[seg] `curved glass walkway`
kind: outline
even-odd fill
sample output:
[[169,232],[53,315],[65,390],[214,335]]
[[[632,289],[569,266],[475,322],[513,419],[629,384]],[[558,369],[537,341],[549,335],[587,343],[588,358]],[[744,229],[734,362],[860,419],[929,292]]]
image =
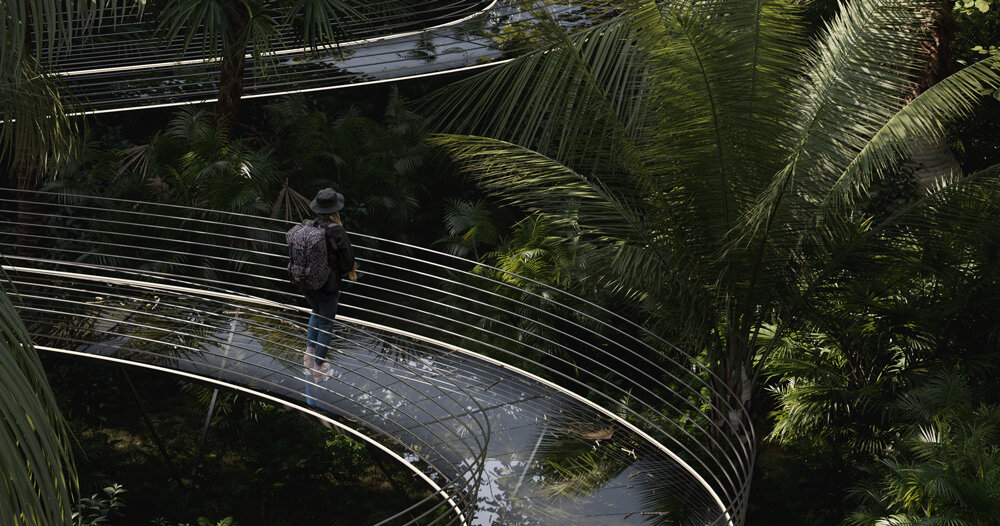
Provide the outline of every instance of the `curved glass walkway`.
[[[751,428],[721,423],[750,421],[742,409],[725,405],[736,396],[718,391],[723,384],[688,355],[623,318],[566,293],[445,254],[352,232],[362,278],[342,294],[330,356],[334,368],[328,380],[304,374],[302,363],[308,310],[285,276],[287,222],[204,210],[76,196],[0,190],[0,245],[19,311],[39,349],[155,369],[252,393],[315,416],[383,449],[428,484],[432,496],[381,524],[574,525],[652,524],[719,525],[743,523],[755,441]],[[14,213],[27,196],[35,211]]]
[[[336,46],[316,49],[302,47],[289,29],[271,38],[272,54],[258,58],[247,52],[243,83],[244,98],[306,92],[398,80],[481,67],[502,62],[527,50],[532,44],[533,21],[543,9],[567,29],[586,27],[613,17],[619,8],[609,0],[576,2],[526,2],[519,0],[426,0],[410,3],[406,13],[386,2],[364,2],[369,15],[362,20],[344,20],[337,25],[345,32]],[[205,58],[203,50],[212,48],[203,35],[194,36],[185,52],[183,35],[167,42],[155,36],[157,23],[149,13],[119,8],[118,13],[107,12],[94,35],[83,32],[67,46],[51,50],[43,58],[77,99],[72,111],[96,113],[216,101],[219,70],[219,59]],[[275,14],[278,24],[285,25],[281,13]]]

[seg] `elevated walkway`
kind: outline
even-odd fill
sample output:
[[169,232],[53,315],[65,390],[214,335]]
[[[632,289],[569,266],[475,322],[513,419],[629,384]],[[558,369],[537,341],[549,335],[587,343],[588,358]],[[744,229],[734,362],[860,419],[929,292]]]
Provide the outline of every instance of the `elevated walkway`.
[[[694,359],[630,321],[564,292],[442,253],[351,232],[361,267],[362,279],[343,293],[333,332],[331,377],[318,381],[302,369],[307,308],[285,277],[287,222],[197,209],[87,197],[0,190],[0,248],[19,310],[39,349],[144,367],[248,392],[315,416],[383,449],[428,484],[433,495],[382,524],[561,524],[586,525],[641,524],[742,525],[755,443],[751,428],[722,428],[712,416],[741,414],[716,389],[723,384]],[[15,214],[20,199],[32,200],[35,212]]]
[[[386,2],[368,2],[373,13],[364,20],[342,21],[340,42],[319,49],[303,47],[290,30],[271,38],[272,54],[257,58],[248,50],[243,82],[244,99],[296,93],[313,92],[480,68],[508,60],[524,52],[531,44],[534,18],[544,8],[568,28],[586,27],[614,16],[618,7],[607,1],[572,3],[526,2],[515,0],[427,0],[411,4],[409,12],[389,11],[379,14],[377,6]],[[212,47],[201,32],[185,49],[183,36],[164,42],[156,33],[157,22],[150,12],[120,9],[116,15],[106,14],[95,35],[84,32],[67,47],[53,50],[42,59],[50,63],[66,89],[76,97],[69,110],[92,114],[150,108],[161,108],[216,100],[220,68],[219,58],[204,56]]]

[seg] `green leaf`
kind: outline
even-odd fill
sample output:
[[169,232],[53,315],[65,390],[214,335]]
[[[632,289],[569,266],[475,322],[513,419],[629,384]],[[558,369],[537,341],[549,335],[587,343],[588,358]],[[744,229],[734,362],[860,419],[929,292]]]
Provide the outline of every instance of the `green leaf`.
[[68,433],[27,330],[21,321],[11,300],[0,285],[0,385],[5,386],[0,392],[0,413],[5,424],[0,432],[0,473],[3,473],[5,490],[0,498],[0,516],[14,525],[66,524],[72,513],[72,503],[77,487],[77,479],[71,455]]

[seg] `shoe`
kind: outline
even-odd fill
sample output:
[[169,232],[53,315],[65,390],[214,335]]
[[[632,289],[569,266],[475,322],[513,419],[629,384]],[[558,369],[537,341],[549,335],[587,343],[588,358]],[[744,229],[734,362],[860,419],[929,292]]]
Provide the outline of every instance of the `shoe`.
[[330,378],[331,366],[329,362],[325,362],[317,368],[313,369],[313,375],[316,382],[324,381]]
[[311,370],[316,367],[315,359],[314,350],[313,348],[307,348],[304,354],[303,362],[304,368],[304,374],[306,375],[310,374]]

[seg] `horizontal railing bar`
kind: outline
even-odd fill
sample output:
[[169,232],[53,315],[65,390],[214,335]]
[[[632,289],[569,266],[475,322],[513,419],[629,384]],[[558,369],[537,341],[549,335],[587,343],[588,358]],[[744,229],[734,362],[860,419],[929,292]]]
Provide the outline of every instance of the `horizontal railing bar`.
[[[628,454],[670,457],[663,473],[685,474],[699,490],[684,499],[695,508],[722,510],[726,522],[745,513],[749,475],[754,459],[754,432],[743,406],[728,385],[695,358],[633,322],[591,302],[526,278],[530,291],[496,277],[507,274],[494,267],[404,243],[351,232],[362,269],[362,279],[342,294],[343,312],[334,321],[331,359],[342,378],[318,390],[313,397],[348,417],[357,401],[331,399],[332,393],[371,386],[371,412],[360,409],[374,430],[399,432],[433,448],[432,456],[443,462],[469,447],[485,463],[490,433],[509,433],[561,406],[558,422],[597,418],[623,431],[628,450],[607,452],[606,459],[627,464]],[[46,225],[0,220],[6,229],[46,229],[34,248],[2,241],[15,239],[15,232],[0,233],[0,246],[11,247],[8,268],[22,287],[40,287],[29,302],[52,302],[57,295],[63,312],[100,309],[83,332],[52,336],[86,339],[88,334],[103,334],[103,348],[157,359],[158,354],[128,348],[129,335],[151,340],[140,345],[186,345],[207,354],[187,355],[183,367],[205,369],[205,374],[232,375],[284,392],[298,379],[301,330],[302,298],[284,278],[284,232],[292,222],[239,214],[152,203],[137,205],[120,199],[38,193],[35,204],[46,218]],[[233,307],[238,305],[240,330],[253,339],[240,338],[233,347],[247,365],[218,367],[216,325],[235,322]],[[89,293],[122,305],[72,305],[90,300]],[[711,416],[704,408],[736,418],[737,427]],[[119,250],[123,255],[106,255],[76,248],[96,247],[105,252]],[[150,312],[144,303],[159,296],[159,312]],[[135,225],[160,222],[158,230],[135,230]],[[477,494],[453,495],[463,507]],[[41,275],[70,282],[36,283]],[[83,224],[61,222],[64,211]],[[447,521],[447,516],[426,515],[426,521]],[[496,417],[504,421],[499,429],[490,427]],[[503,362],[510,359],[535,373]],[[413,506],[414,515],[432,510]],[[142,271],[125,265],[157,269]],[[472,462],[471,470],[486,469]]]
[[[150,313],[117,307],[112,306],[102,305],[102,309],[121,311],[127,313],[143,314],[152,317],[166,317],[163,315]],[[102,318],[104,319],[119,324],[133,325],[145,328],[155,329],[160,327],[153,325],[145,325],[129,321],[110,318]],[[388,391],[392,391],[389,385],[371,377],[367,377],[368,380],[379,385]],[[172,305],[172,307],[182,310],[188,310],[197,313],[207,313],[203,311],[180,305]],[[49,301],[58,301],[64,303],[79,305],[89,305],[89,303],[61,299],[53,300]],[[240,345],[234,345],[235,348],[242,350],[248,353],[259,354],[259,352],[247,347]],[[388,370],[381,370],[391,377],[402,380],[404,384],[410,379],[402,379],[396,374]],[[189,336],[194,339],[204,339],[206,338],[197,334],[176,331],[181,334]],[[268,368],[255,364],[256,367],[264,369],[277,374],[288,374],[283,371]],[[414,405],[429,416],[435,419],[435,415],[429,412],[413,400]],[[480,428],[479,431],[483,436],[488,436],[488,430],[482,427],[482,423],[476,421]],[[206,324],[193,322],[187,322],[188,324],[195,323],[209,329],[218,329],[218,327],[211,326]],[[470,436],[478,436],[475,432],[465,424],[463,424],[470,433]],[[24,295],[24,297],[39,299],[46,299],[45,297]],[[204,353],[208,351],[195,349],[188,346],[193,352]],[[229,317],[219,317],[226,321],[230,321],[235,318]],[[281,359],[268,355],[267,356],[277,361],[281,361]],[[463,392],[461,388],[455,385],[456,391]],[[442,409],[447,409],[431,400]],[[414,422],[420,423],[414,416],[410,418],[414,418]],[[298,370],[297,363],[292,366]],[[185,321],[174,318],[173,318],[174,321]],[[378,400],[388,403],[388,401],[383,399]],[[369,363],[368,366],[375,366],[375,364]],[[321,385],[316,387],[324,388]],[[169,356],[171,358],[177,357]]]
[[[588,386],[575,378],[568,377],[561,373],[554,370],[550,367],[533,360],[527,360],[534,365],[550,371],[555,374],[557,374],[582,387],[588,388]],[[594,373],[591,371],[586,371],[596,380],[606,384],[617,390],[624,396],[632,396],[631,392],[626,391],[620,387],[613,384],[608,383],[607,380]],[[676,427],[685,435],[689,438],[694,439],[690,432],[679,425]],[[556,357],[555,359],[567,365],[575,367],[575,365],[560,358]],[[601,392],[601,396],[610,401],[614,402],[615,399]],[[426,324],[422,324],[424,327],[436,330],[440,330],[438,327]],[[509,351],[495,346],[491,347],[501,352],[509,354]],[[493,334],[499,337],[507,339],[512,342],[517,343],[508,337],[492,333]],[[643,417],[640,417],[645,421],[656,428],[659,428]],[[709,439],[716,444],[716,447],[721,447],[721,444],[718,444],[714,438]],[[465,339],[468,338],[454,333],[448,333]],[[381,298],[376,298],[375,301],[385,302]],[[699,409],[698,413],[707,418]],[[717,427],[717,431],[722,431],[722,427]],[[674,407],[673,404],[668,402],[669,407]],[[396,317],[402,321],[411,321]],[[523,359],[523,357],[516,355],[511,355]],[[392,303],[391,306],[398,306],[400,305]],[[473,340],[474,342],[483,343],[478,340]],[[722,433],[728,439],[728,434]],[[685,399],[686,403],[690,404],[690,402]],[[635,416],[639,417],[640,416],[636,412]],[[385,313],[378,312],[382,315],[385,315]],[[431,314],[440,317],[440,315],[435,314]],[[706,453],[710,450],[706,449]],[[689,450],[688,454],[692,454]],[[696,423],[695,425],[700,428]],[[701,447],[705,447],[703,444]],[[692,455],[696,457],[698,455]],[[374,312],[378,311],[370,311]]]
[[36,349],[70,355],[84,356],[93,359],[98,359],[129,366],[149,369],[189,378],[198,381],[212,383],[231,390],[238,391],[288,407],[292,407],[297,411],[307,414],[330,425],[334,426],[358,439],[370,444],[410,469],[416,476],[420,478],[447,502],[451,503],[456,513],[463,514],[458,506],[454,504],[451,495],[447,493],[425,473],[414,465],[381,443],[338,421],[317,411],[301,406],[288,404],[288,402],[272,395],[254,390],[243,386],[174,369],[107,356],[95,355],[66,349],[35,345]]

